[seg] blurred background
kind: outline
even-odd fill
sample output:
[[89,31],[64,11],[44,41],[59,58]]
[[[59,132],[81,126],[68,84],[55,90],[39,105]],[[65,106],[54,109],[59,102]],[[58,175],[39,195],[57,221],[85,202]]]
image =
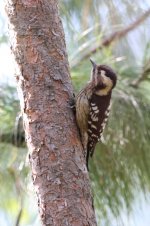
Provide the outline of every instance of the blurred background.
[[[150,226],[150,0],[110,0],[106,1],[102,0],[60,0],[60,12],[64,28],[73,84],[75,92],[81,89],[88,80],[90,76],[91,66],[89,60],[90,57],[99,64],[108,64],[118,73],[118,83],[113,95],[113,104],[108,125],[103,135],[102,142],[98,144],[93,159],[90,163],[90,174],[94,196],[95,207],[98,226]],[[41,226],[36,205],[36,198],[33,192],[31,177],[28,166],[27,157],[27,150],[24,140],[24,134],[18,122],[19,104],[14,76],[14,69],[13,60],[10,52],[7,25],[7,19],[4,10],[4,2],[0,0],[0,192],[0,225],[5,226]]]

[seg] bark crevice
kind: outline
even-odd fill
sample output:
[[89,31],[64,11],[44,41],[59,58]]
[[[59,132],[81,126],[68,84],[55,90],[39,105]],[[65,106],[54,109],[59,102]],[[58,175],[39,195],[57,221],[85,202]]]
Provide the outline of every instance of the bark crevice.
[[20,95],[21,109],[25,127],[26,139],[30,155],[30,162],[34,187],[37,194],[40,215],[43,225],[66,226],[70,225],[75,226],[95,226],[96,224],[88,173],[85,164],[85,160],[83,156],[81,143],[73,112],[69,105],[70,100],[73,98],[73,89],[71,84],[64,34],[58,11],[58,1],[22,0],[7,0],[7,10],[10,23],[10,31],[11,35],[12,49],[17,65],[17,84]]

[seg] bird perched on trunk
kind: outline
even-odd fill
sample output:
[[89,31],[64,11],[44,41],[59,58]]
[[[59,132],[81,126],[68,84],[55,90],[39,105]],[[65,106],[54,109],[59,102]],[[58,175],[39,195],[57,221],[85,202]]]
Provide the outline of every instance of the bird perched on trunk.
[[78,126],[80,130],[84,152],[86,159],[87,169],[88,167],[88,163],[89,157],[93,155],[96,144],[101,138],[102,133],[104,129],[109,115],[112,90],[116,86],[117,77],[115,73],[109,66],[103,65],[97,65],[94,61],[90,60],[93,66],[91,74],[91,79],[87,84],[79,93],[76,98],[76,119]]

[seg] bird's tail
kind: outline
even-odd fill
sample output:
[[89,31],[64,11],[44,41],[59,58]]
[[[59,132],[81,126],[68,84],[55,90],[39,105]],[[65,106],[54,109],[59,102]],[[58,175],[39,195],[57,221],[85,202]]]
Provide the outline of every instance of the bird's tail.
[[86,164],[88,172],[89,170],[89,157],[93,158],[92,157],[94,152],[95,146],[91,147],[93,148],[89,147],[89,146],[88,144],[86,158]]

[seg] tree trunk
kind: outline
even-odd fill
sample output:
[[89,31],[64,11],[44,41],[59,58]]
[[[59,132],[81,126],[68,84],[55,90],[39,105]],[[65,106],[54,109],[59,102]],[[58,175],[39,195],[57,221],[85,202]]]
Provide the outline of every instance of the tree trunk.
[[95,226],[96,224],[88,175],[83,156],[83,151],[75,121],[75,118],[69,103],[73,95],[72,86],[70,80],[64,35],[61,21],[58,12],[58,0],[7,0],[6,9],[10,23],[10,30],[13,54],[17,63],[17,73],[16,77],[17,83],[23,117],[27,143],[30,155],[30,161],[34,187],[37,194],[40,215],[43,225],[50,226],[90,226]]

